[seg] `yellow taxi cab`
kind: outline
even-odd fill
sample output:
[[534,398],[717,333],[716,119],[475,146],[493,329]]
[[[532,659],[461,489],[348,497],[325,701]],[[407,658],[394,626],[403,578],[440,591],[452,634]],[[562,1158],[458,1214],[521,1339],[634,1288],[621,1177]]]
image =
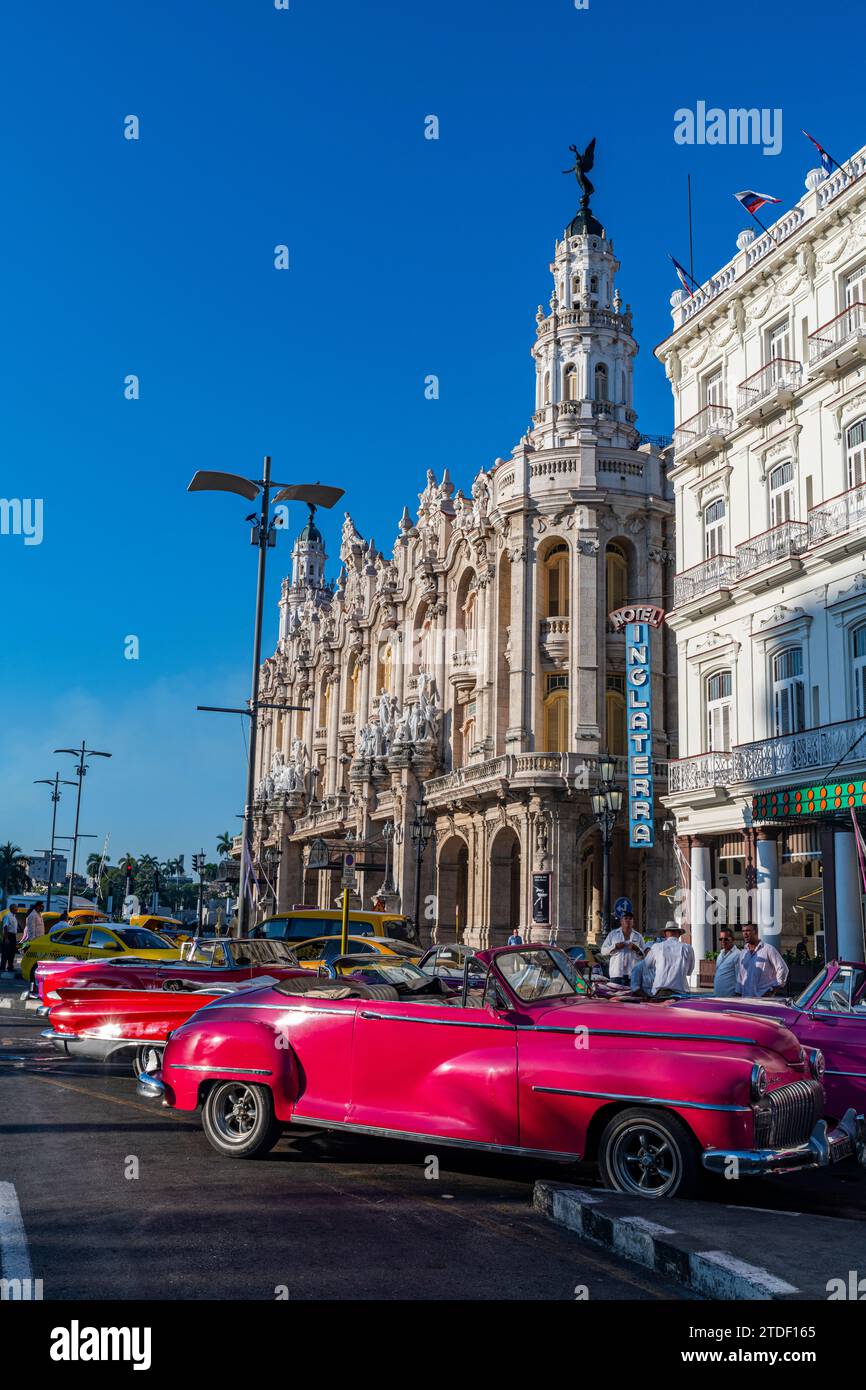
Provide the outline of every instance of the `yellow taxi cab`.
[[42,913],[43,920],[47,932],[63,918],[76,926],[100,923],[109,921],[108,915],[96,909],[79,908],[71,910],[68,914],[64,912],[51,911]]
[[[422,951],[409,943],[375,936],[359,936],[350,934],[347,939],[347,954],[355,958],[366,955],[389,957],[396,960],[408,960],[414,963],[420,958]],[[316,937],[297,945],[293,944],[292,949],[300,965],[311,970],[319,970],[329,966],[343,954],[340,935]],[[337,970],[343,973],[338,965]]]
[[176,960],[181,957],[180,945],[172,945],[154,932],[141,928],[107,922],[103,924],[89,924],[58,927],[43,935],[25,943],[21,960],[21,972],[24,979],[29,980],[36,965],[43,961],[60,958],[107,959],[129,953],[148,960]]
[[[315,937],[340,937],[342,928],[342,913],[340,909],[323,909],[299,907],[264,919],[251,930],[250,936],[285,940],[293,944],[308,941]],[[355,937],[383,937],[406,942],[417,942],[417,934],[413,924],[404,914],[365,910],[349,911],[349,931]]]
[[181,920],[162,915],[150,913],[132,914],[128,923],[132,927],[141,927],[166,936],[171,940],[180,942],[192,939],[195,934],[195,928],[185,925]]

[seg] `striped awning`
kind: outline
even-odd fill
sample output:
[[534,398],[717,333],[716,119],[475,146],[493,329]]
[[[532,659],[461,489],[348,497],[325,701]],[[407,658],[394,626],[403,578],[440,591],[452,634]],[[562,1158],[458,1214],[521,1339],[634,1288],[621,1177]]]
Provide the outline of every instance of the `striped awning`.
[[718,853],[718,859],[744,859],[747,853],[745,840],[743,834],[739,833],[722,837]]
[[784,835],[782,850],[782,862],[800,862],[821,858],[820,837],[818,827],[808,826],[787,831]]

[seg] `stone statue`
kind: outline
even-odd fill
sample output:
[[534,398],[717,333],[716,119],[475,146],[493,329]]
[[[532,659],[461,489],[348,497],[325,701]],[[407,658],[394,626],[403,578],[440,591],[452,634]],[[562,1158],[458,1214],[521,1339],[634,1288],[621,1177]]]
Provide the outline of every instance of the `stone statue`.
[[414,744],[434,739],[437,735],[440,716],[441,712],[438,707],[434,677],[422,671],[418,676],[417,687],[417,703],[413,708],[410,725],[411,739]]
[[594,186],[586,176],[589,170],[593,168],[596,139],[594,136],[581,156],[575,145],[570,145],[569,149],[573,153],[575,162],[572,167],[562,172],[566,174],[574,173],[582,193],[580,205],[583,210],[588,210],[590,197],[594,191]]

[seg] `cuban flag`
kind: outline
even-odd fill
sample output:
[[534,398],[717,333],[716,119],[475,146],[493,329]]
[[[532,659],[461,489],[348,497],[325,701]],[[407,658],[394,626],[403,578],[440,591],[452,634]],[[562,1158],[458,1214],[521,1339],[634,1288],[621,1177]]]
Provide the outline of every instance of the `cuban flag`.
[[671,260],[681,284],[683,288],[690,297],[693,297],[693,291],[688,283],[689,275],[685,269],[673,256],[669,254],[669,259]]
[[753,191],[746,190],[734,193],[734,196],[750,214],[754,215],[763,206],[769,204],[778,204],[781,199]]
[[813,137],[801,127],[801,131],[813,145],[819,153],[824,170],[829,175],[836,162],[832,158],[814,137]]

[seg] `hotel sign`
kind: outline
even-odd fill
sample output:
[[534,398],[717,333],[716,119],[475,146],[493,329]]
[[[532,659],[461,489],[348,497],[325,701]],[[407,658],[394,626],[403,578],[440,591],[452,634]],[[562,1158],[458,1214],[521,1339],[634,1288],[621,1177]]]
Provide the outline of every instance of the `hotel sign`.
[[651,652],[651,629],[660,627],[665,617],[664,610],[653,605],[634,604],[611,612],[609,619],[615,631],[625,629],[626,645],[626,715],[628,770],[629,844],[636,848],[651,848],[654,844],[652,734]]
[[787,788],[755,794],[751,805],[754,821],[793,820],[814,815],[832,815],[839,812],[848,813],[849,809],[866,807],[866,781],[859,779],[853,781],[836,782],[792,789]]

